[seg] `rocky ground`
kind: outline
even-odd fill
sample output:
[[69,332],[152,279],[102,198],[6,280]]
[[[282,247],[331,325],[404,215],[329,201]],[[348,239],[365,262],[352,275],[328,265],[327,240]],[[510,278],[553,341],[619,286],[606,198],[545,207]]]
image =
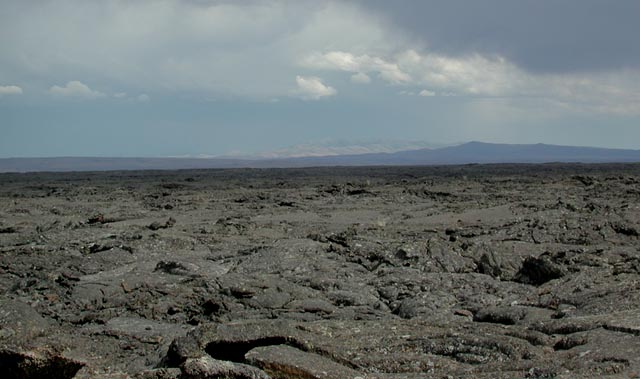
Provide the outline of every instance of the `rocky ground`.
[[451,167],[234,170],[0,175],[0,369],[3,378],[383,378],[640,378],[640,165],[472,165]]

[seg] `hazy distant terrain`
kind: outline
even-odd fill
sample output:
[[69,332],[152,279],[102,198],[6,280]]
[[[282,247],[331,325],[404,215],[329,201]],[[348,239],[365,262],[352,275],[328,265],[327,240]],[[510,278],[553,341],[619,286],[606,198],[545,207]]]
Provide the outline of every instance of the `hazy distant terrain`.
[[433,149],[428,148],[387,153],[349,154],[318,156],[315,150],[312,155],[283,158],[124,158],[86,157],[24,158],[12,158],[0,159],[0,172],[74,171],[143,170],[164,170],[218,168],[275,168],[329,166],[374,166],[397,165],[438,165],[484,163],[538,163],[561,162],[600,163],[625,162],[640,162],[640,150],[611,149],[605,148],[567,146],[540,144],[497,144],[477,142],[470,142],[460,145]]

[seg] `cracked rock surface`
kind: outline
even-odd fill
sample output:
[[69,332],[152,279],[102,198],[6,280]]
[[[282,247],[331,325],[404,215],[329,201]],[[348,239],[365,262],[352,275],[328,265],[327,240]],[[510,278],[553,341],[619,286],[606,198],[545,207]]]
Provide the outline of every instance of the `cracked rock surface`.
[[167,172],[145,172],[0,174],[0,373],[9,378],[339,378],[640,378],[640,165],[546,165],[481,165],[428,167],[202,170]]

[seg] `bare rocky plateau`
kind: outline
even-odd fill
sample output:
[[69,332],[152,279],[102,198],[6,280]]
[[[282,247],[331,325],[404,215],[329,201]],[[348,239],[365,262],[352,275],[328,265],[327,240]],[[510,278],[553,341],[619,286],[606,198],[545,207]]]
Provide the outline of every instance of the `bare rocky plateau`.
[[209,378],[639,378],[640,373],[640,164],[546,164],[542,165],[477,165],[434,167],[400,167],[206,170],[70,173],[0,174],[0,371],[2,378],[138,378],[142,379]]

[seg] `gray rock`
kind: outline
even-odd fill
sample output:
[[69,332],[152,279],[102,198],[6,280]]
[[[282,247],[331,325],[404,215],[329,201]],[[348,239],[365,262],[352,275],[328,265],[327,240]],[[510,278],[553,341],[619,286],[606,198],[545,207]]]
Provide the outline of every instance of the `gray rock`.
[[108,320],[104,326],[92,326],[88,329],[99,330],[103,333],[117,337],[120,336],[128,336],[140,341],[148,343],[163,344],[168,344],[176,338],[186,335],[190,328],[188,326],[172,324],[139,318],[127,317],[118,317]]
[[182,378],[187,379],[268,379],[271,377],[262,371],[256,368],[251,366],[224,361],[216,360],[208,356],[204,356],[199,358],[189,359],[182,365]]
[[44,318],[31,306],[23,302],[16,300],[0,299],[0,340],[5,344],[10,341],[19,341],[23,342],[42,335],[52,326],[52,322]]
[[270,374],[275,378],[280,378],[284,377],[293,378],[326,379],[345,379],[362,378],[363,375],[354,370],[325,357],[312,353],[305,352],[289,346],[281,345],[271,346],[260,347],[250,350],[245,356],[248,362],[259,367],[266,372]]
[[136,379],[180,379],[182,376],[182,370],[178,368],[159,368],[157,369],[146,370],[142,371],[135,376]]

